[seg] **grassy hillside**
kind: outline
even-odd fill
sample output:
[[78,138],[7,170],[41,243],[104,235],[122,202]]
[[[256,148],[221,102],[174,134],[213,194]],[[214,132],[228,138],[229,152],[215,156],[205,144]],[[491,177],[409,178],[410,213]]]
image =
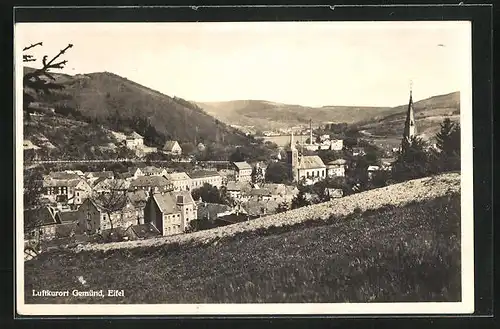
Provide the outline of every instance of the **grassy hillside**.
[[361,120],[382,116],[390,112],[390,108],[378,107],[327,106],[319,108],[296,105],[284,104],[258,100],[237,100],[239,101],[196,103],[211,115],[221,120],[230,124],[243,125],[253,125],[262,129],[268,129],[295,126],[293,125],[307,124],[312,117],[315,123],[333,121],[350,123],[354,123]]
[[[460,93],[456,92],[448,94],[437,96],[414,103],[415,115],[417,129],[419,134],[423,134],[428,137],[432,137],[438,132],[443,119],[447,117],[454,121],[460,122]],[[393,109],[391,114],[379,119],[375,118],[365,122],[361,125],[363,129],[372,134],[378,136],[401,136],[403,129],[406,115],[407,105],[403,105]]]
[[[312,118],[315,124],[326,122],[348,123],[362,125],[365,130],[376,135],[387,136],[400,136],[404,125],[404,120],[407,104],[396,107],[364,107],[342,106],[326,106],[318,108],[268,102],[257,100],[248,100],[244,101],[237,101],[206,103],[198,103],[198,105],[210,114],[227,123],[241,125],[254,125],[263,129],[270,128],[284,127],[307,123]],[[421,100],[414,103],[416,113],[417,125],[421,127],[421,131],[428,134],[432,134],[436,132],[445,115],[457,120],[460,112],[460,96],[459,92],[449,94],[436,96]]]
[[[400,208],[387,207],[362,213],[358,212],[343,218],[332,218],[328,221],[308,221],[292,227],[279,227],[237,234],[207,245],[175,244],[128,249],[118,249],[107,251],[83,251],[77,254],[71,251],[49,251],[25,263],[25,297],[27,303],[189,303],[312,302],[390,302],[460,301],[460,195],[456,193],[431,200],[409,204]],[[81,290],[96,289],[124,289],[125,297],[96,299],[68,297],[31,297],[31,289],[70,290],[77,288]],[[84,287],[76,279],[81,275],[88,283]]]
[[[212,142],[223,139],[226,144],[244,144],[248,141],[245,135],[210,116],[195,105],[180,98],[170,97],[161,93],[109,72],[100,72],[73,76],[62,74],[55,74],[57,82],[64,83],[65,89],[48,96],[39,97],[38,101],[61,112],[82,115],[107,125],[115,125],[124,129],[134,129],[133,124],[140,119],[149,124],[165,139],[176,139],[182,142],[193,142],[196,135],[197,141]],[[32,70],[26,67],[26,71]]]

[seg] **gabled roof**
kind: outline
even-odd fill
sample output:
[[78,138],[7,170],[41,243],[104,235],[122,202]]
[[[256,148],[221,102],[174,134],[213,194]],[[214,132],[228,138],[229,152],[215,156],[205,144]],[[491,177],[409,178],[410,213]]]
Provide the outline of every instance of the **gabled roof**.
[[192,179],[184,172],[172,172],[174,173],[169,173],[166,177],[172,181],[176,181],[189,180]]
[[132,181],[130,185],[130,187],[164,187],[170,185],[170,183],[165,177],[161,176],[140,176]]
[[367,170],[370,171],[376,171],[380,169],[380,167],[378,166],[369,165]]
[[95,172],[87,172],[86,171],[85,176],[91,177],[102,178],[113,178],[114,176],[114,172],[112,171],[99,171]]
[[252,169],[251,165],[244,161],[242,162],[233,162],[233,165],[239,170],[245,170]]
[[127,135],[127,139],[143,139],[143,136],[139,135],[138,133],[134,131],[134,132],[131,133]]
[[60,223],[56,218],[53,210],[49,207],[42,207],[33,209],[24,210],[24,219],[28,226],[32,228],[37,227],[49,225],[59,224]]
[[161,212],[166,214],[177,213],[180,211],[177,205],[180,204],[195,204],[190,192],[186,191],[182,191],[178,192],[173,192],[158,194],[158,193],[153,195],[153,199],[158,206]]
[[251,190],[250,191],[248,194],[254,196],[270,196],[271,194],[269,190],[264,188],[255,188]]
[[145,167],[144,167],[140,170],[145,174],[159,174],[164,170],[163,168],[159,168],[154,166],[147,166]]
[[128,229],[132,230],[136,236],[140,239],[145,239],[160,236],[161,234],[157,228],[152,224],[150,223],[145,223],[147,224],[133,225],[128,228]]
[[328,162],[328,165],[342,165],[346,164],[347,161],[343,159],[338,159]]
[[305,156],[301,157],[300,165],[299,169],[312,169],[323,168],[327,167],[325,165],[319,156],[315,155],[311,156]]
[[172,151],[174,147],[177,143],[178,146],[178,142],[176,141],[175,141],[169,140],[171,141],[166,141],[164,145],[163,150],[168,151]]
[[215,176],[221,177],[219,173],[217,171],[205,170],[197,170],[189,173],[189,176],[194,179],[194,178],[213,177],[217,177]]
[[241,187],[235,182],[231,181],[227,183],[226,188],[227,191],[240,191],[241,189]]
[[198,207],[197,211],[197,215],[198,219],[202,219],[207,218],[212,219],[212,220],[217,218],[217,215],[231,210],[233,208],[231,207],[223,204],[211,203],[197,202]]
[[49,174],[44,177],[46,177],[51,179],[64,180],[78,179],[80,178],[78,174],[74,173],[60,172],[50,172]]
[[130,186],[130,182],[129,182],[124,179],[104,179],[100,178],[98,183],[94,184],[94,189],[100,189],[121,190],[127,190]]
[[148,193],[145,192],[147,191],[142,190],[138,190],[136,191],[132,191],[127,193],[127,196],[130,202],[135,206],[137,206],[146,203],[148,198]]
[[61,223],[72,223],[78,221],[78,211],[59,211],[61,212],[57,212],[55,216],[57,221],[58,220]]
[[[243,207],[249,215],[253,216],[257,216],[274,213],[278,207],[279,205],[278,203],[272,200],[264,201],[259,201],[251,200],[242,205],[244,206]],[[264,212],[261,211],[264,209]]]
[[52,179],[48,178],[50,179],[44,179],[43,184],[44,187],[75,187],[82,182],[86,182],[85,181],[79,178],[75,179],[71,179],[67,180],[63,179]]
[[24,149],[28,150],[29,149],[40,149],[40,147],[36,145],[35,145],[29,140],[25,140],[24,139],[23,144]]

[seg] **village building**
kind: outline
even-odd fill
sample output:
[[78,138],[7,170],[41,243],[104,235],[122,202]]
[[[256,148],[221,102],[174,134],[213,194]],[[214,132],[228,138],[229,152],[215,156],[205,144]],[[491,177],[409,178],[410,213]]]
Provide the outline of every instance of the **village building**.
[[327,165],[327,171],[328,177],[332,178],[333,177],[345,177],[345,172],[346,160],[342,159],[336,159],[338,160],[330,161]]
[[342,139],[333,139],[331,140],[330,141],[330,150],[339,151],[343,150],[344,144]]
[[249,191],[248,195],[250,199],[250,200],[259,201],[267,201],[272,199],[272,197],[271,193],[268,189],[264,188],[254,188]]
[[114,192],[125,194],[130,187],[131,182],[124,179],[117,179],[99,178],[92,187],[92,192],[98,194],[102,194]]
[[235,171],[235,177],[236,181],[245,182],[251,181],[252,167],[251,165],[244,161],[242,162],[233,162],[232,164]]
[[119,178],[120,178],[128,180],[133,180],[139,177],[144,176],[144,174],[141,169],[142,168],[136,167],[129,167],[127,172],[119,174]]
[[174,192],[175,191],[187,191],[191,190],[192,183],[192,179],[184,172],[174,172],[166,175],[166,177],[173,185]]
[[107,213],[106,209],[96,201],[90,198],[87,198],[77,211],[78,221],[78,227],[88,234],[102,233],[103,232],[112,229],[121,228],[126,229],[131,225],[140,224],[139,221],[136,210],[132,204],[126,199],[124,199],[123,208],[118,211],[115,211],[110,214]]
[[339,198],[343,197],[343,191],[342,189],[332,188],[326,188],[325,194],[331,199],[334,198]]
[[202,202],[201,200],[196,202],[197,206],[197,219],[212,220],[221,219],[229,217],[232,215],[247,215],[246,211],[240,206],[234,207],[222,204]]
[[200,142],[199,144],[198,142],[197,149],[200,152],[204,152],[206,150],[206,146],[204,144]]
[[132,225],[128,227],[125,231],[125,235],[127,236],[129,240],[141,240],[153,238],[158,237],[162,235],[160,231],[151,223],[146,223],[144,224]]
[[355,156],[362,156],[366,155],[366,153],[363,147],[353,147],[352,150],[352,155]]
[[282,184],[270,183],[265,183],[262,187],[266,189],[270,192],[271,199],[279,203],[284,203],[291,204],[293,198],[300,192],[296,186]]
[[265,200],[267,201],[260,200],[256,200],[250,199],[250,200],[242,204],[243,208],[249,216],[253,218],[266,216],[276,213],[279,206],[278,202],[271,200]]
[[162,150],[163,150],[164,153],[178,156],[182,154],[182,149],[178,142],[170,140],[171,141],[166,141]]
[[168,173],[166,169],[153,166],[148,166],[141,168],[141,170],[144,176],[166,176]]
[[292,132],[291,136],[287,151],[288,157],[288,162],[291,171],[290,175],[293,179],[294,182],[302,182],[309,185],[326,178],[326,166],[318,155],[306,156],[302,155],[299,157],[298,151],[295,145]]
[[380,166],[373,165],[369,165],[371,166],[368,166],[367,171],[369,180],[370,179],[372,179],[375,173],[379,171],[380,170]]
[[56,226],[61,222],[58,222],[55,216],[55,211],[53,208],[45,206],[46,207],[41,207],[32,209],[24,210],[25,234],[25,240],[49,240],[55,238],[56,234]]
[[394,158],[381,158],[380,161],[381,166],[381,170],[389,171],[393,169],[392,168],[393,163],[397,160]]
[[84,176],[86,179],[99,178],[114,179],[115,177],[114,172],[112,171],[99,171],[95,172],[86,172],[85,171]]
[[135,209],[135,214],[140,224],[144,223],[144,209],[146,205],[149,195],[146,191],[142,190],[138,190],[134,191],[131,191],[127,192],[127,196],[128,200]]
[[190,223],[197,218],[197,206],[192,197],[190,192],[186,191],[182,191],[180,192],[157,193],[151,195],[148,200],[144,211],[145,217],[145,223],[152,223],[158,230],[164,236],[183,233],[187,229],[190,227]]
[[143,190],[148,192],[152,190],[154,192],[163,192],[172,191],[174,188],[173,183],[168,180],[162,176],[141,176],[131,181],[129,190]]
[[192,181],[191,189],[196,189],[201,187],[205,184],[209,184],[218,188],[222,188],[222,177],[217,171],[207,170],[195,170],[188,174]]
[[80,178],[78,175],[65,173],[53,173],[50,175],[45,177],[42,184],[43,188],[42,197],[49,201],[52,204],[57,205],[58,208],[62,209],[68,207],[75,209],[83,203],[84,199],[90,195],[91,191],[91,187],[85,180]]
[[412,85],[410,85],[410,90],[409,101],[406,116],[404,127],[403,135],[403,139],[402,146],[404,147],[409,143],[411,143],[412,139],[417,136],[417,132],[415,119],[414,112],[414,108],[412,96]]
[[241,187],[235,182],[231,181],[227,183],[226,188],[226,192],[230,198],[236,201],[238,201],[241,197]]
[[144,146],[143,137],[136,132],[132,132],[126,136],[125,143],[128,148],[133,149],[139,149],[143,147]]

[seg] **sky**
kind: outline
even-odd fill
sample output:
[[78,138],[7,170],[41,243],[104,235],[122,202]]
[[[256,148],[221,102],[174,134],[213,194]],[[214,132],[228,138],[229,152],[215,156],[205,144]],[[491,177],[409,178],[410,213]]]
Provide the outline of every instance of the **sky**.
[[29,64],[40,66],[43,55],[54,56],[69,43],[75,45],[62,57],[69,62],[61,73],[76,74],[108,71],[114,73],[171,96],[176,96],[193,101],[206,102],[236,100],[263,100],[309,106],[343,105],[364,106],[395,106],[407,103],[411,80],[415,100],[470,88],[471,54],[470,24],[466,22],[270,22],[208,23],[17,23],[15,29],[16,54],[21,54],[23,47],[41,41],[44,47],[36,47],[30,52],[40,60]]

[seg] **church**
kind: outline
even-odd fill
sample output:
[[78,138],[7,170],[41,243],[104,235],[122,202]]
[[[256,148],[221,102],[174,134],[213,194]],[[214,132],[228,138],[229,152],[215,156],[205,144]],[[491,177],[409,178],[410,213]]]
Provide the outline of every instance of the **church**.
[[316,155],[308,156],[300,155],[296,147],[292,132],[290,139],[290,143],[288,146],[287,152],[288,164],[291,172],[290,175],[294,182],[304,181],[307,185],[315,183],[326,178],[327,176],[327,168],[320,157]]

